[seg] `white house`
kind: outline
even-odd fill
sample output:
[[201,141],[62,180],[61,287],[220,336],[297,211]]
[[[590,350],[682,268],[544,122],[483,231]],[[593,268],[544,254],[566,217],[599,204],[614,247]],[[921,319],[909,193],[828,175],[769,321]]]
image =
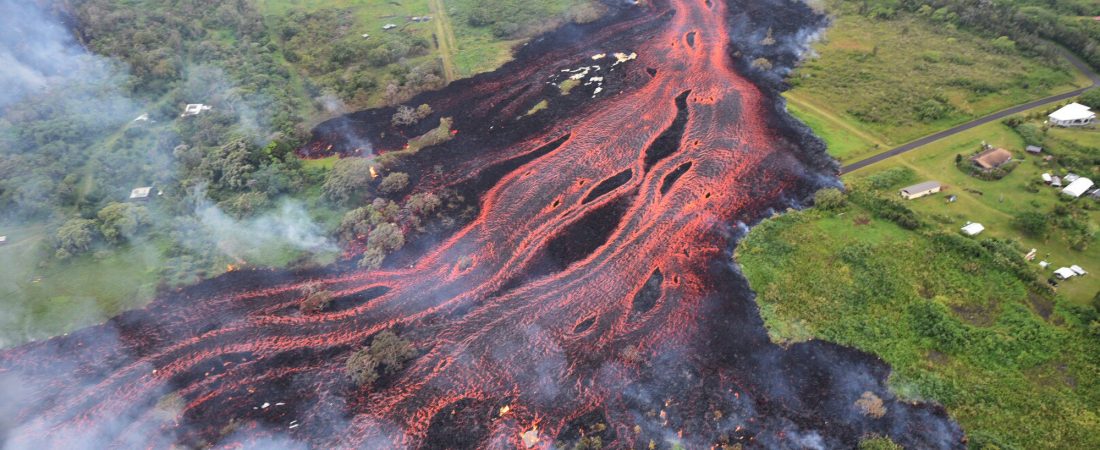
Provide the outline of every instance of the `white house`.
[[1063,280],[1071,278],[1078,274],[1069,267],[1063,267],[1053,271],[1056,277]]
[[1086,126],[1093,123],[1096,115],[1087,106],[1077,103],[1072,103],[1059,109],[1048,116],[1048,122],[1052,125],[1066,127]]
[[197,115],[203,112],[211,109],[211,106],[202,104],[187,104],[184,111],[180,116],[183,117]]
[[903,198],[910,200],[940,192],[941,188],[941,184],[936,181],[927,181],[904,188],[900,190],[900,193]]
[[968,222],[965,226],[961,228],[962,232],[969,236],[974,236],[984,231],[984,226],[979,223],[970,223]]
[[138,201],[143,200],[147,200],[150,196],[151,191],[152,187],[150,186],[148,187],[140,187],[132,189],[130,194],[129,199]]
[[1095,184],[1089,178],[1081,177],[1072,182],[1062,190],[1062,194],[1068,195],[1074,198],[1078,198],[1090,189]]
[[1046,183],[1048,183],[1048,184],[1052,182],[1052,178],[1051,174],[1047,173],[1043,173],[1041,176],[1042,180]]

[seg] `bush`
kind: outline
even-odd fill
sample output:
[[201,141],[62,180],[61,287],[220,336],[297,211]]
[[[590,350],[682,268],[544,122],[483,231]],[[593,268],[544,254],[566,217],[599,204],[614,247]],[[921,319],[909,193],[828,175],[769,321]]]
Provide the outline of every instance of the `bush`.
[[842,209],[846,205],[847,201],[843,192],[835,188],[825,188],[816,192],[814,196],[814,205],[819,208],[830,211]]
[[405,190],[409,183],[409,178],[408,174],[401,172],[394,172],[384,177],[378,187],[378,188],[381,193],[390,195],[398,193]]
[[379,371],[389,374],[396,373],[404,368],[404,362],[416,355],[416,351],[408,341],[400,338],[389,329],[378,333],[372,341],[369,347],[362,348],[354,352],[348,359],[346,363],[346,369],[353,382],[359,386],[368,386],[374,383],[380,376]]
[[306,314],[316,314],[321,312],[328,307],[334,298],[334,294],[326,290],[320,290],[310,294],[300,303],[300,310]]
[[1028,211],[1016,215],[1013,220],[1013,225],[1025,234],[1032,237],[1042,238],[1046,235],[1048,228],[1048,217],[1040,212]]

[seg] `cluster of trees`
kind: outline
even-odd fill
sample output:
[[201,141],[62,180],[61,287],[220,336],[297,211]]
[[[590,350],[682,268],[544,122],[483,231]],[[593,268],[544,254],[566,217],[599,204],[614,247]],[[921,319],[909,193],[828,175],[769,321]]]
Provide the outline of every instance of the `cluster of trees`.
[[64,259],[87,252],[93,248],[97,243],[116,244],[132,239],[150,225],[150,216],[148,210],[141,204],[112,202],[100,210],[93,219],[88,219],[77,217],[69,219],[58,228],[54,238],[57,258]]
[[330,93],[355,106],[365,106],[381,92],[386,102],[395,103],[424,90],[438,88],[443,82],[441,65],[436,59],[421,60],[431,51],[432,43],[418,35],[404,32],[370,33],[369,38],[363,38],[361,29],[355,28],[356,14],[350,9],[322,9],[313,11],[293,11],[275,21],[273,33],[280,43],[286,59],[310,79],[307,88],[320,93]]
[[408,174],[401,172],[391,172],[378,178],[372,177],[371,172],[386,171],[381,162],[360,158],[346,158],[338,160],[327,176],[322,187],[327,198],[334,203],[347,207],[365,205],[346,211],[336,232],[344,243],[365,243],[365,250],[359,265],[363,267],[378,268],[386,256],[404,246],[407,233],[416,232],[420,233],[450,229],[473,214],[473,210],[461,196],[448,192],[437,195],[433,193],[423,192],[403,197],[410,181]]
[[1095,233],[1090,226],[1088,212],[1072,204],[1058,204],[1050,212],[1045,214],[1037,211],[1027,211],[1017,214],[1013,219],[1013,225],[1026,235],[1037,238],[1044,238],[1048,236],[1052,226],[1064,232],[1070,243],[1072,248],[1079,251],[1086,251],[1095,237]]
[[353,352],[346,361],[346,369],[349,376],[356,385],[362,387],[370,386],[383,374],[393,374],[402,370],[406,361],[416,355],[416,351],[409,341],[402,339],[390,330],[384,330],[375,335],[370,344]]
[[901,11],[921,14],[940,22],[973,29],[994,36],[993,49],[1003,51],[1011,51],[1016,48],[1039,54],[1055,55],[1055,51],[1042,40],[1050,40],[1062,45],[1079,55],[1094,67],[1100,68],[1100,30],[1087,17],[1100,16],[1100,8],[1094,3],[1075,1],[1057,1],[1027,0],[994,2],[985,0],[886,0],[869,2],[864,0],[860,10],[869,16],[882,17],[891,17]]
[[496,0],[494,1],[473,1],[462,11],[465,20],[470,26],[488,28],[496,37],[512,39],[530,37],[558,26],[562,22],[587,23],[597,19],[604,13],[604,8],[598,2],[575,0],[562,12],[554,2],[533,2],[518,0]]

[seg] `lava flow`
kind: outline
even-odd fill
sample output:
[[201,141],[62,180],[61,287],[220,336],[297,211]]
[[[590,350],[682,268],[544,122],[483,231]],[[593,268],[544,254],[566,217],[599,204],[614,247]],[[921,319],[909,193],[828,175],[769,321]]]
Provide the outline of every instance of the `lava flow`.
[[[835,182],[836,171],[814,139],[782,112],[774,75],[794,62],[806,41],[825,21],[803,3],[785,0],[671,0],[617,9],[595,24],[565,27],[527,44],[504,68],[421,96],[461,131],[448,143],[421,151],[407,162],[420,190],[454,189],[477,203],[479,214],[453,235],[391,259],[382,271],[334,268],[305,274],[242,269],[155,300],[149,307],[69,335],[12,349],[0,355],[0,399],[6,406],[0,424],[4,439],[11,447],[192,447],[546,448],[598,437],[606,448],[743,446],[747,448],[851,448],[867,435],[885,435],[909,448],[962,448],[966,438],[941,407],[898,400],[884,383],[889,370],[881,361],[855,350],[815,341],[781,347],[770,342],[746,283],[730,261],[730,251],[746,225],[799,202],[821,186]],[[373,387],[355,388],[343,368],[348,355],[385,329],[395,329],[418,350],[402,372],[383,376]],[[346,148],[401,149],[396,133],[383,133],[393,109],[360,112],[319,127],[313,148]],[[296,307],[307,283],[335,292],[338,306],[317,314],[299,314]],[[564,97],[553,84],[577,72],[589,82]],[[519,117],[544,97],[551,107],[530,117]],[[882,402],[870,413],[856,402],[870,398]],[[443,164],[442,175],[413,168]],[[770,68],[750,63],[765,54]]]

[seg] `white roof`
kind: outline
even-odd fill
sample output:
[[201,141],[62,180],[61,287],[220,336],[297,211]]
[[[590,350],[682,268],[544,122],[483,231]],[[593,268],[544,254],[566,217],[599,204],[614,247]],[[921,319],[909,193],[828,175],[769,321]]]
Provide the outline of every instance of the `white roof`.
[[7,238],[7,236],[0,236],[0,243],[5,242],[6,242]]
[[969,223],[960,229],[964,232],[964,233],[971,236],[976,235],[984,231],[984,226],[979,223]]
[[144,198],[148,197],[152,188],[153,187],[140,187],[132,190],[129,198],[131,199]]
[[1090,119],[1095,117],[1095,113],[1091,112],[1090,108],[1084,105],[1075,102],[1061,108],[1049,115],[1049,118],[1058,121],[1072,121],[1082,119]]
[[1048,182],[1052,181],[1052,176],[1048,173],[1043,173],[1041,176],[1042,180],[1046,182]]
[[1074,197],[1074,198],[1079,197],[1091,188],[1095,184],[1089,178],[1081,177],[1075,180],[1063,189],[1062,188],[1062,193]]
[[1084,269],[1077,265],[1072,265],[1071,264],[1070,269],[1079,275],[1084,275],[1087,273]]
[[1066,267],[1062,267],[1054,271],[1055,275],[1063,279],[1067,279],[1077,275],[1071,268]]

